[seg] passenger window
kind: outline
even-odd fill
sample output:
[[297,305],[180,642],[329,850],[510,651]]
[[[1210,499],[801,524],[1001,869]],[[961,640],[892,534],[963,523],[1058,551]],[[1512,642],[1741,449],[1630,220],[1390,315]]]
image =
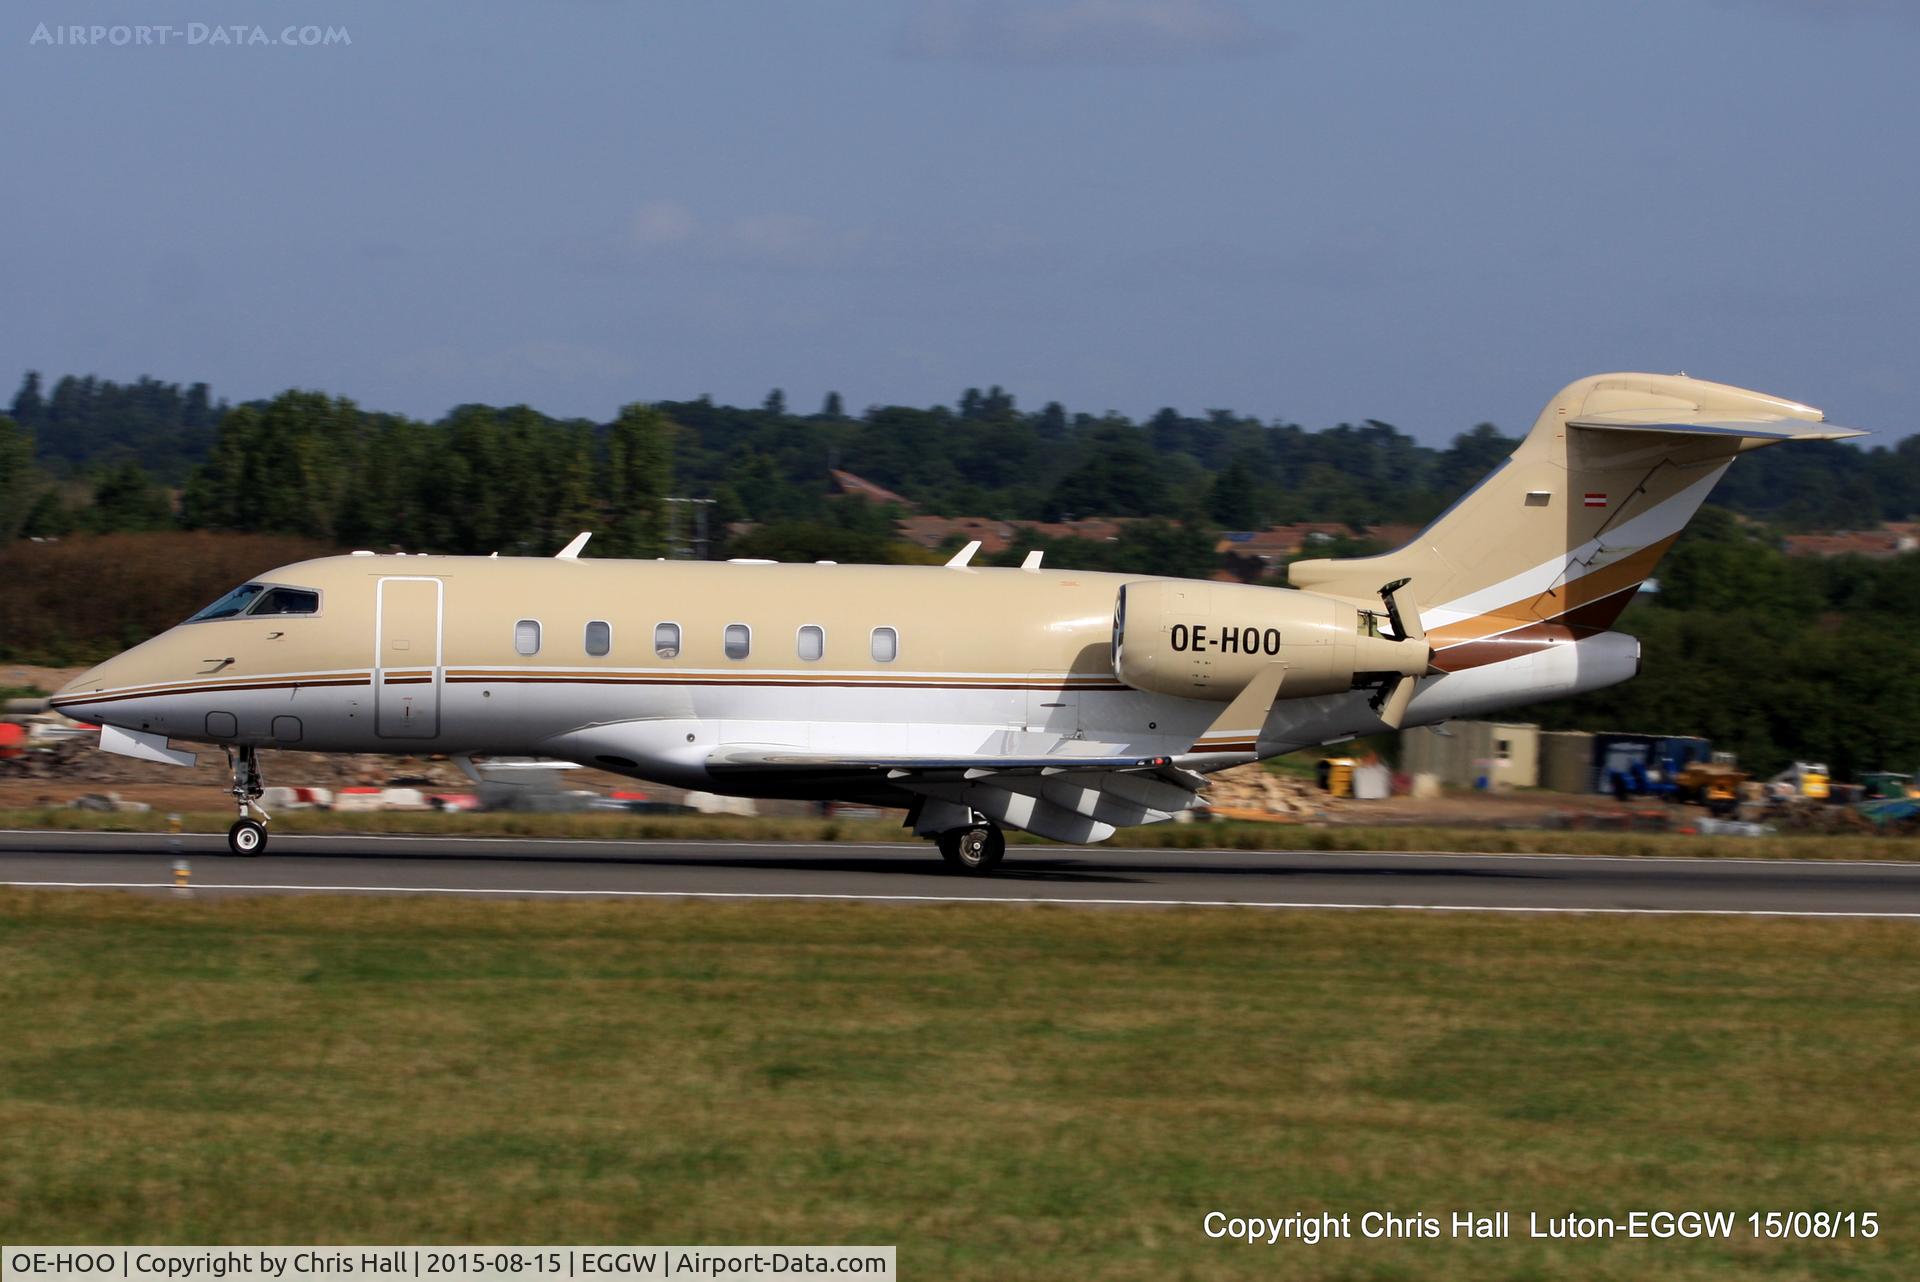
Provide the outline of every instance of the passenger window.
[[681,651],[681,629],[677,623],[664,622],[656,624],[654,632],[654,650],[656,657],[666,659],[676,658]]
[[274,587],[265,592],[247,613],[252,616],[273,615],[312,615],[319,611],[319,595],[317,591],[282,587]]
[[584,640],[585,651],[589,656],[602,657],[607,655],[611,648],[611,625],[604,621],[590,621],[586,626]]
[[724,631],[724,653],[729,660],[741,660],[746,658],[750,651],[750,630],[747,624],[728,624]]
[[816,661],[822,659],[824,652],[824,631],[819,625],[804,625],[798,630],[797,645],[798,657],[804,661]]
[[514,633],[514,648],[519,655],[526,656],[536,655],[540,649],[541,635],[541,626],[537,620],[523,619],[516,623]]
[[893,662],[898,655],[898,638],[896,630],[891,627],[874,628],[871,637],[871,656],[875,662]]

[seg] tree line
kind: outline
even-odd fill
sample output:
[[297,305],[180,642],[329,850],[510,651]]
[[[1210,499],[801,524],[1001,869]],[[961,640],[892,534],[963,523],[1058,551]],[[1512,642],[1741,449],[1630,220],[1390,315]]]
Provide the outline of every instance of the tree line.
[[[12,426],[0,429],[0,488],[12,512],[0,535],[164,527],[295,533],[420,550],[487,551],[536,547],[583,515],[614,523],[606,551],[657,547],[665,536],[657,500],[671,493],[713,499],[713,528],[742,522],[839,528],[827,473],[841,467],[894,491],[924,513],[1046,520],[1093,516],[1159,517],[1194,526],[1249,530],[1280,522],[1419,523],[1432,517],[1509,453],[1518,439],[1485,422],[1434,449],[1376,420],[1318,430],[1221,409],[1190,416],[1167,407],[1138,422],[1116,413],[1071,413],[1057,402],[1023,411],[1003,388],[967,389],[953,406],[873,406],[851,415],[835,393],[814,413],[795,412],[777,389],[757,408],[696,400],[627,407],[608,422],[553,418],[526,406],[460,405],[432,423],[368,410],[342,398],[298,390],[234,407],[212,399],[206,385],[62,377],[45,393],[40,375],[29,372],[12,402]],[[1920,514],[1920,435],[1892,445],[1805,444],[1746,457],[1721,484],[1714,501],[1783,530],[1858,527]]]

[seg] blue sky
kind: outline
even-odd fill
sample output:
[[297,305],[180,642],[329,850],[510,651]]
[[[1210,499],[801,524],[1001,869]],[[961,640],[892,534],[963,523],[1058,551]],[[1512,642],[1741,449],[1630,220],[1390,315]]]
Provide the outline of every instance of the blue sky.
[[[1681,370],[1799,398],[1887,440],[1912,431],[1920,314],[1920,7],[1893,0],[1259,5],[1215,0],[935,0],[929,3],[233,3],[175,0],[55,6],[28,0],[1,26],[0,379],[25,369],[206,380],[232,400],[303,385],[425,417],[472,399],[606,418],[624,401],[697,396],[755,403],[774,385],[806,410],[837,389],[850,404],[951,401],[967,385],[1005,384],[1028,407],[1056,398],[1077,411],[1227,408],[1319,426],[1373,416],[1437,443],[1485,418],[1518,431],[1560,384],[1602,369]],[[297,48],[187,42],[189,24],[260,24],[273,39],[288,22],[346,28],[351,44]],[[177,27],[167,46],[47,45],[35,32],[76,22]]]

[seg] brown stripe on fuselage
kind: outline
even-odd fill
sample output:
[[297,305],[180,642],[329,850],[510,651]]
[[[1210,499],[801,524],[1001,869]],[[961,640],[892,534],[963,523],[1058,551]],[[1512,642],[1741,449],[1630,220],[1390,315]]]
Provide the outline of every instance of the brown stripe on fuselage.
[[1640,586],[1636,583],[1619,590],[1611,596],[1588,602],[1552,620],[1535,622],[1503,633],[1438,649],[1433,654],[1432,665],[1442,671],[1452,672],[1517,658],[1555,645],[1586,638],[1607,630],[1632,599]]
[[[1570,613],[1615,596],[1642,583],[1678,535],[1656,541],[1618,561],[1562,583],[1555,587],[1463,621],[1436,626],[1429,631],[1429,638],[1436,648],[1481,640],[1493,634],[1566,617]],[[1624,608],[1625,600],[1597,630],[1603,630]]]
[[877,674],[839,673],[722,673],[707,671],[686,673],[672,669],[637,671],[521,669],[491,670],[449,669],[446,678],[449,683],[472,684],[630,684],[661,685],[822,686],[835,688],[1074,691],[1131,689],[1113,678],[1078,676],[1023,680],[1003,677],[943,677],[915,678]]
[[728,675],[718,674],[684,675],[671,673],[655,674],[553,674],[477,675],[451,672],[445,679],[450,684],[478,684],[692,686],[942,690],[959,691],[1122,691],[1132,689],[1122,683],[1073,684],[1018,682],[850,679],[832,677]]
[[368,684],[369,676],[363,674],[357,677],[341,678],[307,678],[262,682],[234,682],[199,685],[189,685],[94,694],[82,694],[49,701],[54,708],[191,694],[226,693],[313,687],[331,687]]
[[[557,684],[701,686],[1011,691],[1123,691],[1131,688],[1115,680],[1077,679],[1065,685],[1059,680],[1035,682],[995,681],[986,678],[925,680],[861,678],[829,675],[809,676],[757,677],[750,673],[689,676],[670,671],[647,673],[536,672],[522,669],[507,673],[448,673],[444,679],[449,684]],[[304,678],[249,682],[178,683],[167,686],[78,695],[54,701],[52,707],[73,706],[180,695],[228,693],[369,684],[370,673],[342,677]],[[434,677],[428,673],[420,675],[382,674],[382,685],[432,684]]]

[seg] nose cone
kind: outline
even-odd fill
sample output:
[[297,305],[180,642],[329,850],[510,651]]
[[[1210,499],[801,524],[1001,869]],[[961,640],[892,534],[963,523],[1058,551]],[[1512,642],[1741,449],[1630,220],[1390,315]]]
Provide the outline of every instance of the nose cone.
[[111,660],[94,667],[72,680],[49,699],[50,707],[75,720],[91,722],[100,722],[99,710],[107,706],[99,703],[96,696],[108,687],[108,675],[115,662]]
[[131,692],[150,685],[154,678],[150,672],[144,675],[139,671],[152,666],[134,657],[134,651],[128,651],[94,667],[71,681],[50,699],[50,707],[75,720],[101,724],[121,725],[134,708],[126,699]]

